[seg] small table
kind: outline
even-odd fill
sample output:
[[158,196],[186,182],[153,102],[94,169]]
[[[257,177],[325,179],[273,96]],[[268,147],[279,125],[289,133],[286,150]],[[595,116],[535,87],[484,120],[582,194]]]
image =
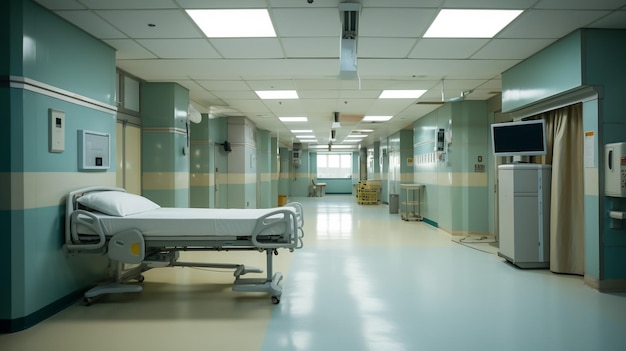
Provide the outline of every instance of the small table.
[[326,183],[317,183],[315,184],[316,188],[316,196],[318,197],[322,197],[325,193],[325,191]]
[[406,221],[412,221],[410,220],[420,221],[423,219],[420,213],[421,189],[425,186],[421,184],[400,184],[400,188],[406,190],[406,195],[405,200],[400,203],[403,207],[401,211],[401,218]]

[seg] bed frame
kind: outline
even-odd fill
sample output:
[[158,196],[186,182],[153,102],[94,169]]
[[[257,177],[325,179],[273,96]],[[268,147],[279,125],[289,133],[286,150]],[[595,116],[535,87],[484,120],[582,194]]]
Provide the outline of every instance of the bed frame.
[[[177,237],[176,232],[166,236],[145,236],[138,228],[130,229],[115,233],[106,233],[95,213],[79,204],[78,198],[90,192],[115,191],[126,192],[121,188],[99,186],[79,189],[71,192],[66,198],[65,232],[65,242],[64,249],[71,254],[106,254],[112,263],[113,275],[111,282],[91,288],[84,295],[84,302],[89,306],[96,297],[106,294],[117,293],[140,292],[144,289],[140,284],[144,279],[142,273],[152,268],[169,267],[196,267],[226,269],[233,269],[235,278],[232,290],[243,292],[262,292],[271,294],[271,299],[274,304],[279,304],[282,293],[281,281],[283,277],[280,272],[273,273],[273,256],[278,254],[278,249],[287,249],[291,252],[302,247],[304,218],[301,204],[294,202],[275,209],[256,219],[254,230],[248,236],[214,235],[187,237]],[[246,266],[242,264],[230,264],[195,262],[180,262],[178,258],[181,251],[234,251],[237,250],[252,250],[266,253],[266,278],[241,278],[248,273],[263,273],[262,269]],[[274,234],[278,228],[283,228],[280,235],[266,233],[271,228]],[[130,283],[133,279],[138,283]]]

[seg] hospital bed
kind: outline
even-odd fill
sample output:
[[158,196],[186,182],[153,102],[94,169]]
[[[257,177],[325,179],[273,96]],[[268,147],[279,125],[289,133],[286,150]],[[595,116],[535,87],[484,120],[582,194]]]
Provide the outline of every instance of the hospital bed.
[[[107,255],[112,263],[113,278],[110,283],[95,286],[84,294],[84,301],[89,306],[97,296],[113,293],[139,292],[143,290],[140,284],[144,279],[142,273],[152,268],[167,267],[195,267],[233,269],[235,277],[233,291],[270,293],[274,304],[279,303],[282,292],[281,282],[283,274],[273,271],[273,255],[278,255],[278,249],[294,250],[302,247],[304,217],[302,206],[298,203],[289,203],[282,207],[265,209],[164,208],[144,197],[128,193],[123,188],[105,187],[90,187],[72,191],[66,199],[65,250],[73,254],[96,253]],[[180,251],[230,251],[251,250],[266,253],[266,278],[241,278],[248,273],[262,273],[263,270],[241,264],[228,264],[179,261]]]

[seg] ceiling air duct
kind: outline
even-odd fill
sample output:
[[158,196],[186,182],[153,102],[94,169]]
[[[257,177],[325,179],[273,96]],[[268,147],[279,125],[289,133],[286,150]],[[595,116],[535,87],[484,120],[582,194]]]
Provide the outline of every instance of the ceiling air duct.
[[339,121],[340,117],[340,113],[338,112],[334,112],[334,120],[331,126],[332,129],[340,128],[341,126]]
[[359,15],[361,7],[360,3],[346,2],[339,4],[339,9],[342,28],[340,47],[340,66],[339,79],[358,79],[357,68],[357,44]]

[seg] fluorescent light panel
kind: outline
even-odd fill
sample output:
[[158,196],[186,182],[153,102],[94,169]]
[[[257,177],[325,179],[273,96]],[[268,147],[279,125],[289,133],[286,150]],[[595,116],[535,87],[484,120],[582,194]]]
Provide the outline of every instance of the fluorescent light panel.
[[491,10],[469,9],[442,9],[437,16],[425,34],[424,38],[492,38],[522,13],[522,10]]
[[416,99],[422,96],[427,90],[384,90],[379,97],[381,99],[402,99],[407,98]]
[[308,121],[307,117],[279,117],[279,121],[280,120],[283,122],[306,122]]
[[382,122],[390,120],[393,116],[365,116],[362,121],[377,122]]
[[205,34],[208,38],[235,38],[258,37],[277,37],[267,9],[199,9],[197,10],[185,10],[188,14]]
[[[334,143],[331,147],[331,149],[348,149],[355,148],[355,145],[334,145]],[[313,145],[309,146],[309,148],[314,149],[328,149],[328,145]]]
[[316,138],[315,135],[296,135],[296,138],[301,139],[314,139]]
[[366,135],[356,135],[350,134],[352,135],[348,135],[347,138],[365,138],[368,136]]
[[272,90],[268,91],[255,91],[256,94],[262,99],[298,99],[298,95],[296,91],[294,90]]
[[301,130],[291,130],[291,132],[295,134],[300,133],[311,133],[314,131],[310,129],[303,129]]

